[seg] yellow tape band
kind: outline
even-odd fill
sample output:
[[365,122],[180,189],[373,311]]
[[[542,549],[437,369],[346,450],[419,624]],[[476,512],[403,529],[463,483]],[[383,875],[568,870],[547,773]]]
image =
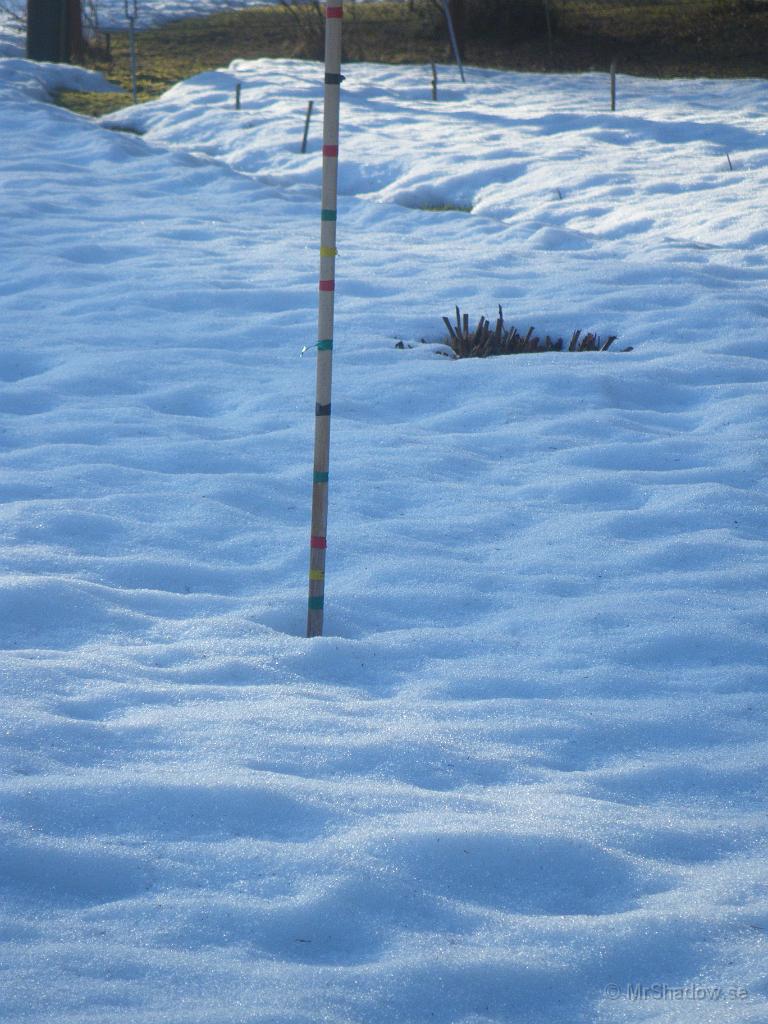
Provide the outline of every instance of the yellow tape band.
[[320,252],[321,256],[326,257],[334,257],[338,255],[338,250],[334,247],[326,247],[320,246]]
[[321,570],[310,570],[309,575],[309,580],[320,581],[324,579],[325,573]]

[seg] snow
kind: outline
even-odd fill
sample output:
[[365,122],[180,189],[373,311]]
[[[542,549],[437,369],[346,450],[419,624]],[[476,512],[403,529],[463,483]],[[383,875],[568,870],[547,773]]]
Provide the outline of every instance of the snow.
[[49,102],[52,94],[62,89],[90,92],[120,92],[120,88],[107,80],[98,72],[83,68],[61,64],[41,63],[21,58],[9,57],[2,60],[0,67],[0,79],[6,88],[13,88],[13,100],[20,94],[25,94],[29,97],[44,102]]
[[19,20],[10,16],[7,11],[0,10],[0,59],[10,57],[24,57],[26,44],[24,27]]
[[[278,0],[137,0],[136,10],[137,14],[136,26],[144,28],[183,18],[204,16],[228,10],[237,10],[253,6],[263,6],[278,2]],[[127,29],[126,6],[125,0],[97,0],[99,26],[104,29]],[[132,11],[134,0],[130,0]]]
[[[278,4],[281,0],[136,0],[136,26],[141,29],[184,18],[205,16],[229,10],[239,10],[254,6],[266,6]],[[0,56],[22,54],[24,50],[23,34],[20,28],[26,13],[26,0],[5,0],[0,11]],[[134,9],[134,0],[95,0],[94,5],[99,29],[103,31],[124,31],[128,29],[127,6],[132,13]],[[376,2],[376,0],[355,0],[356,3]],[[89,9],[85,13],[90,17],[93,12]]]
[[[766,833],[766,320],[768,117],[765,82],[619,80],[619,112],[609,113],[606,76],[524,76],[471,69],[466,89],[441,66],[441,102],[431,103],[427,69],[349,65],[344,90],[326,635],[304,639],[313,420],[315,335],[319,189],[320,66],[263,59],[195,77],[154,102],[94,122],[50,105],[42,94],[83,73],[20,61],[0,61],[2,224],[0,632],[3,690],[0,1019],[17,1022],[175,1024],[394,1024],[539,1024],[766,1021]],[[476,317],[503,304],[508,322],[566,336],[577,327],[616,335],[634,351],[453,361],[439,354],[441,318],[458,302]],[[306,156],[298,153],[307,99],[319,104]],[[472,205],[472,213],[423,211],[424,205]],[[243,109],[234,111],[234,82],[243,82]]]

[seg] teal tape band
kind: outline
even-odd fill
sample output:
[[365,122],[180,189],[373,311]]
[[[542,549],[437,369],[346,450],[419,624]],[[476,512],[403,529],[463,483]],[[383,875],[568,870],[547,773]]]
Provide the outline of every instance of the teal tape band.
[[324,599],[321,595],[321,597],[309,597],[308,602],[308,608],[311,610],[319,610],[323,609],[324,603]]
[[329,209],[321,209],[321,221],[337,221],[337,211]]
[[317,349],[320,351],[329,350],[333,349],[333,339],[325,339],[317,342]]
[[326,472],[313,471],[313,483],[327,483],[329,479],[329,474],[326,470]]

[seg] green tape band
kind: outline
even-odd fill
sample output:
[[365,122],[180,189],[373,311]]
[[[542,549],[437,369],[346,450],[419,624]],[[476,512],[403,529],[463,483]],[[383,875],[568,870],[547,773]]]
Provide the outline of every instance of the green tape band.
[[329,209],[321,209],[321,221],[337,221],[337,211]]
[[324,599],[321,595],[320,597],[309,597],[308,602],[308,608],[311,610],[319,610],[323,609],[324,603]]
[[319,471],[313,471],[313,483],[327,483],[329,479],[329,474],[326,470],[325,472]]
[[317,346],[318,351],[331,350],[333,349],[333,339],[325,339],[318,342],[316,348]]

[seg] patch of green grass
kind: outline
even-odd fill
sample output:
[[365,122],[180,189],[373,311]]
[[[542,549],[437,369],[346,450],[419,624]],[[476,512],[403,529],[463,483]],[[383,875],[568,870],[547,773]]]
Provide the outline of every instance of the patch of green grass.
[[56,93],[55,99],[58,104],[81,115],[99,117],[120,109],[131,103],[131,93],[101,93],[79,92],[67,90],[61,90]]
[[472,205],[444,203],[445,204],[422,204],[418,206],[418,209],[431,212],[454,212],[471,213],[472,209]]

